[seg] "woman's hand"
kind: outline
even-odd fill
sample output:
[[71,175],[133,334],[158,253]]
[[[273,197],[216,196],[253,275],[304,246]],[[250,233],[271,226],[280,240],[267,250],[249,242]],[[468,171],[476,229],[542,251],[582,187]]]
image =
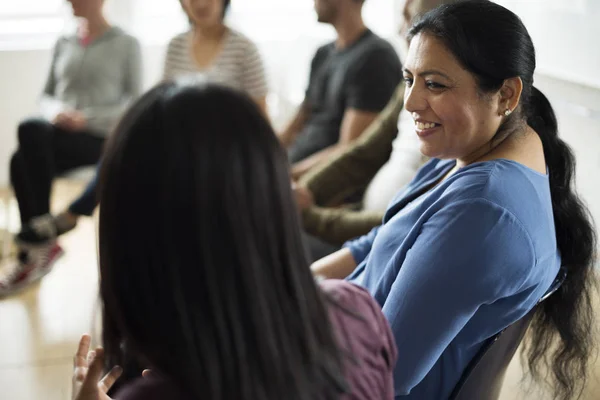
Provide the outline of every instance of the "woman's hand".
[[65,111],[58,114],[52,122],[55,125],[70,132],[75,133],[82,131],[86,127],[87,121],[84,114],[78,111],[73,110],[69,111]]
[[310,190],[302,186],[301,186],[294,182],[292,182],[292,190],[294,194],[298,208],[302,211],[314,205],[314,199],[313,195]]
[[80,341],[78,349],[74,359],[73,385],[72,400],[111,400],[107,393],[112,386],[122,373],[122,369],[116,366],[107,374],[102,378],[104,363],[104,350],[100,348],[90,352],[90,347],[91,339],[89,335],[83,335]]

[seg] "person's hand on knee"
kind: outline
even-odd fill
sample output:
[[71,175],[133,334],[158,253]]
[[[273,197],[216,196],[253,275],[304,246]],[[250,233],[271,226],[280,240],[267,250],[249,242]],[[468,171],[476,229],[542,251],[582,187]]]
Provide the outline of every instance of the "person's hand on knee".
[[292,190],[294,194],[298,208],[302,211],[314,205],[314,197],[312,193],[309,189],[298,184],[292,181]]
[[87,120],[84,114],[79,111],[74,110],[70,110],[59,113],[52,122],[55,125],[61,128],[71,132],[78,132],[83,130],[87,124]]

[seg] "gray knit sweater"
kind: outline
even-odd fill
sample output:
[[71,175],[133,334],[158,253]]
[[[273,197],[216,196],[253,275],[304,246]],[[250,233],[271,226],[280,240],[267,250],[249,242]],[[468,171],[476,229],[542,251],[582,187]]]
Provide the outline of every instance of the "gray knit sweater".
[[81,111],[87,117],[87,130],[99,136],[106,136],[113,128],[129,103],[139,95],[141,90],[141,57],[140,46],[137,40],[119,28],[113,27],[88,45],[84,45],[76,35],[63,36],[57,42],[54,49],[49,73],[40,104],[40,110],[44,118],[51,120],[60,112],[68,109]]

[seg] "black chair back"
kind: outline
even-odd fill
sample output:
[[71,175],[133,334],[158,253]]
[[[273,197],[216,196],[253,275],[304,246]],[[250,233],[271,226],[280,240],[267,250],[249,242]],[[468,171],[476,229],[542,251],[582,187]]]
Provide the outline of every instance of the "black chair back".
[[[503,383],[506,371],[514,355],[522,340],[537,309],[537,305],[528,314],[488,340],[466,369],[461,379],[450,396],[450,400],[498,400]],[[545,300],[559,288],[566,278],[566,270],[561,268],[554,282],[544,296],[539,300],[538,304]]]

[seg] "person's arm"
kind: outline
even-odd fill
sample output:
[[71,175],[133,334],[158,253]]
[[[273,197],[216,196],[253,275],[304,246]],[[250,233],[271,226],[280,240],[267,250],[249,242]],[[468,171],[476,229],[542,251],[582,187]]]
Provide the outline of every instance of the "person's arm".
[[339,153],[360,136],[386,106],[392,97],[397,86],[401,81],[401,66],[397,55],[391,46],[382,46],[373,49],[366,53],[348,73],[348,77],[343,89],[346,109],[340,128],[339,139],[337,143],[292,166],[292,175],[297,179],[322,162]]
[[[380,277],[379,287],[391,288],[383,306],[383,311],[391,325],[401,358],[394,371],[396,396],[408,395],[423,379],[439,359],[441,355],[480,307],[486,307],[498,301],[507,301],[508,296],[519,296],[523,299],[534,298],[523,283],[536,262],[532,240],[517,219],[509,212],[484,198],[457,202],[441,208],[424,223],[407,253],[398,251],[389,262],[385,275]],[[498,315],[499,325],[508,325],[530,311],[522,306],[515,307],[506,314]],[[531,307],[538,300],[532,300]]]
[[[135,38],[130,38],[128,47],[125,51],[127,52],[126,63],[123,70],[125,74],[120,102],[115,104],[100,106],[89,107],[81,110],[90,125],[108,127],[112,129],[130,104],[135,99],[141,94],[142,80],[141,55],[141,51],[139,43]],[[111,62],[111,60],[106,60],[106,62]]]
[[383,217],[383,212],[360,210],[354,210],[342,207],[330,208],[325,208],[314,206],[305,209],[302,215],[304,229],[310,234],[318,237],[328,243],[341,245],[347,241],[366,234],[372,230],[376,226],[381,225]]
[[311,271],[315,276],[327,279],[344,279],[353,272],[357,265],[349,249],[345,248],[316,261],[311,266]]
[[295,163],[292,167],[292,175],[294,179],[298,179],[315,166],[345,150],[355,139],[359,137],[376,118],[379,112],[363,111],[356,109],[350,109],[345,112],[340,129],[340,140],[334,145],[326,148],[299,162]]
[[344,248],[324,258],[313,263],[311,269],[315,275],[330,279],[341,279],[345,278],[353,272],[357,265],[361,263],[368,255],[371,249],[380,227],[378,226],[370,231],[368,234],[345,244]]
[[283,147],[287,148],[292,145],[295,140],[297,136],[303,128],[307,121],[310,115],[310,108],[308,104],[307,99],[305,99],[297,110],[295,115],[287,126],[278,136],[281,142]]
[[39,112],[43,118],[49,121],[54,121],[59,114],[70,109],[66,105],[55,97],[56,80],[55,77],[55,68],[57,59],[60,52],[60,48],[62,39],[59,39],[53,49],[51,61],[45,85],[41,96],[38,103]]
[[310,101],[312,91],[315,84],[316,78],[323,65],[327,52],[326,45],[317,50],[311,62],[308,84],[307,88],[305,92],[305,97],[293,118],[283,131],[278,134],[278,136],[282,144],[285,148],[289,148],[294,142],[303,129],[311,114],[312,107]]
[[403,106],[404,90],[404,84],[399,84],[392,98],[378,117],[356,141],[350,145],[346,151],[310,171],[299,180],[299,184],[305,187],[312,192],[316,205],[325,206],[337,203],[358,190],[366,187],[371,180],[388,159],[392,151],[392,143],[397,134],[398,116]]
[[255,101],[266,117],[268,117],[268,113],[266,99],[268,92],[268,84],[264,64],[260,52],[254,43],[248,41],[246,44],[246,53],[243,62],[240,66],[242,70],[242,84],[243,88]]
[[185,34],[181,34],[172,38],[168,43],[164,58],[162,77],[161,81],[167,81],[172,80],[176,78],[175,69],[175,65],[179,52],[179,48],[185,47]]
[[[341,335],[341,340],[338,344],[340,348],[354,355],[359,365],[368,358],[370,365],[377,369],[379,373],[373,376],[368,387],[368,393],[360,391],[356,393],[361,398],[361,393],[371,399],[393,399],[393,384],[392,373],[397,361],[397,350],[390,327],[381,310],[380,306],[366,289],[346,281],[340,280],[320,280],[319,286],[329,299],[333,300],[329,312],[331,323]],[[352,313],[347,312],[352,309]],[[369,338],[365,342],[364,338]]]

